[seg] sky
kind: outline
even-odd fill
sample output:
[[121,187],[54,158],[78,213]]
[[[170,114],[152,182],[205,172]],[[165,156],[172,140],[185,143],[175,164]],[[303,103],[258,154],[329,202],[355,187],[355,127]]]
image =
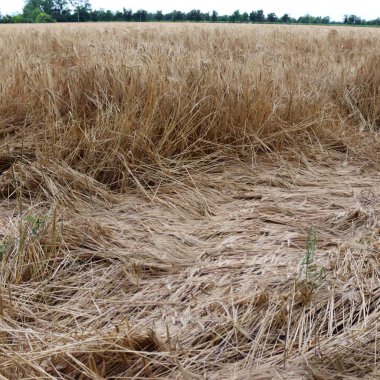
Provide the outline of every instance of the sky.
[[[204,12],[215,10],[220,14],[231,14],[234,10],[238,9],[242,12],[248,12],[259,9],[263,9],[265,13],[275,12],[278,16],[282,16],[285,12],[297,18],[306,14],[310,14],[314,16],[330,16],[332,20],[340,21],[345,14],[354,14],[360,17],[368,20],[380,17],[380,0],[322,0],[316,1],[294,0],[237,0],[231,1],[209,0],[191,0],[191,1],[179,0],[90,0],[93,9],[101,9],[122,10],[123,7],[134,10],[143,9],[150,11],[162,10],[165,13],[174,10],[178,10],[187,12],[193,9],[199,9]],[[0,10],[2,14],[12,14],[21,11],[25,0],[0,0]]]

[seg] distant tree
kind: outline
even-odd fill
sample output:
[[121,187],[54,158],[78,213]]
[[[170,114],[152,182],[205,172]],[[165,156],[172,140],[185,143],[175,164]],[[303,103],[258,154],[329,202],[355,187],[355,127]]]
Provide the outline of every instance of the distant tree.
[[83,21],[87,21],[89,18],[91,11],[91,5],[89,1],[87,0],[70,0],[71,5],[74,9],[74,15],[76,15],[76,18],[77,22]]
[[218,21],[221,22],[228,22],[230,18],[230,16],[228,15],[219,15],[218,17]]
[[126,21],[132,21],[132,17],[133,13],[131,9],[129,9],[123,8],[123,20]]
[[21,23],[25,22],[24,17],[23,19],[22,15],[17,15],[12,17],[13,21],[11,22],[16,23]]
[[269,13],[267,16],[267,21],[273,23],[278,21],[278,18],[275,13]]
[[98,10],[93,10],[91,13],[91,19],[93,22],[97,22],[101,20],[101,14],[105,12],[104,11]]
[[262,11],[261,9],[257,11],[257,22],[265,22],[265,15],[263,11],[263,9]]
[[157,21],[162,21],[163,19],[163,14],[161,10],[160,10],[156,12],[154,16],[154,19]]
[[285,23],[288,23],[290,21],[290,17],[289,14],[285,13],[281,18],[281,21]]
[[41,12],[46,13],[41,10],[41,8],[37,8],[35,9],[26,15],[24,15],[24,19],[27,20],[29,20],[31,22],[36,22],[36,19],[37,17]]
[[212,22],[217,22],[218,20],[218,11],[217,13],[214,9],[212,12],[211,19]]
[[241,15],[239,10],[235,10],[231,16],[230,15],[230,20],[231,22],[236,23],[241,22]]
[[187,20],[192,21],[202,21],[202,14],[200,10],[198,10],[192,9],[187,15]]
[[52,3],[52,8],[53,14],[57,14],[62,15],[65,10],[68,10],[69,3],[68,0],[53,0]]
[[380,18],[379,18],[366,22],[370,25],[380,25]]
[[351,25],[356,24],[358,25],[363,23],[362,19],[359,17],[355,15],[345,15],[344,18],[344,22],[345,24],[349,24]]
[[70,12],[70,5],[68,0],[53,0],[53,3],[50,14],[56,21],[61,22],[69,21],[71,15]]
[[302,16],[298,18],[299,19],[295,21],[299,23],[310,24],[329,24],[330,22],[330,18],[329,16],[323,17],[320,16],[316,17],[307,14],[304,16]]
[[330,22],[330,17],[328,16],[324,16],[326,17],[322,17],[322,23],[325,24],[329,24]]
[[27,0],[24,5],[23,10],[22,16],[27,19],[29,19],[33,21],[35,21],[35,17],[41,12],[49,11],[46,7],[44,0]]
[[1,21],[3,22],[1,23],[7,23],[5,24],[12,23],[14,22],[13,17],[9,15],[4,15],[6,16],[3,16]]
[[[37,22],[37,16],[39,21],[51,20],[42,14],[48,15],[58,22],[71,21],[137,21],[141,22],[154,20],[159,21],[165,20],[176,21],[182,21],[231,22],[245,22],[262,23],[266,21],[271,22],[318,24],[331,24],[330,17],[315,16],[307,15],[295,19],[286,13],[280,18],[274,13],[269,13],[266,17],[262,9],[256,10],[248,14],[247,12],[241,13],[240,10],[236,10],[230,15],[219,15],[217,11],[202,13],[199,9],[194,9],[187,13],[175,10],[164,15],[160,9],[155,14],[141,9],[134,13],[129,8],[114,12],[102,9],[92,11],[91,8],[90,0],[24,0],[25,3],[22,14],[14,16],[0,16],[0,23],[11,22]],[[350,25],[380,25],[380,18],[367,21],[355,15],[344,15],[343,23]]]
[[312,23],[312,17],[308,14],[305,15],[300,17],[299,17],[297,21],[299,23],[307,24]]
[[177,10],[173,11],[172,18],[173,21],[182,21],[186,20],[186,14],[180,11],[175,11]]
[[[99,9],[101,10],[97,10],[91,11],[90,15],[90,19],[95,22],[107,22],[112,21],[115,19],[115,15],[109,10],[105,11],[104,9]],[[75,14],[74,17],[75,19]]]
[[145,22],[147,19],[147,11],[141,9],[139,10],[132,15],[134,21],[143,22]]
[[123,12],[119,11],[116,11],[113,18],[116,21],[124,21],[124,16]]
[[166,21],[172,21],[172,14],[171,12],[169,13],[164,13],[163,16],[163,20]]
[[256,11],[252,11],[249,15],[249,20],[254,23],[255,22],[257,22],[257,13]]
[[205,12],[207,13],[203,13],[202,16],[202,20],[207,21],[205,22],[209,22],[211,20],[211,16],[210,16],[209,12]]
[[55,22],[55,20],[52,16],[45,13],[46,12],[42,12],[38,14],[35,20],[36,23],[51,23]]
[[249,20],[252,22],[258,22],[260,23],[265,22],[265,15],[262,9],[257,11],[252,11],[249,16]]
[[38,15],[42,12],[51,16],[58,21],[67,21],[70,15],[70,5],[68,0],[26,0],[25,3],[22,14],[23,22],[35,22]]
[[114,16],[113,12],[110,10],[106,10],[108,11],[103,12],[102,17],[104,18],[100,21],[104,21],[109,22],[113,20]]

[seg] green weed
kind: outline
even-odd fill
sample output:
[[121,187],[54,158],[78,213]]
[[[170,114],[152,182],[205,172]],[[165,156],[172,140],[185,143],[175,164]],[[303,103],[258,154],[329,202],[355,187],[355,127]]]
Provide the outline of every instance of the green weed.
[[301,279],[306,281],[309,285],[314,285],[324,279],[325,275],[325,268],[317,264],[317,237],[312,227],[308,232],[308,236],[306,244],[306,252],[303,261],[301,265],[300,276]]

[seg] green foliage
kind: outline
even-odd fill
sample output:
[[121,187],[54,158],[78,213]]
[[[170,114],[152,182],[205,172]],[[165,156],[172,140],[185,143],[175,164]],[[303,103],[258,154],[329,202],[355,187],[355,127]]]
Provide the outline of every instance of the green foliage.
[[347,24],[353,25],[354,24],[359,25],[365,23],[365,20],[363,20],[359,17],[355,15],[345,15],[344,18],[344,23]]
[[156,21],[162,21],[163,19],[163,14],[161,10],[160,10],[156,12],[155,17],[154,17]]
[[202,14],[200,10],[198,10],[192,9],[187,15],[187,20],[192,21],[202,21]]
[[64,11],[68,9],[69,2],[67,1],[69,0],[54,0],[52,9],[54,13],[58,13],[58,14],[62,15]]
[[132,17],[133,13],[131,9],[129,9],[123,8],[123,20],[126,21],[131,21],[132,19]]
[[139,9],[136,13],[133,14],[133,20],[137,22],[143,22],[147,21],[147,11]]
[[257,13],[257,21],[260,22],[264,22],[265,20],[265,15],[263,11],[264,10],[258,10]]
[[212,22],[217,22],[218,20],[218,11],[217,13],[214,9],[212,12],[211,19]]
[[74,9],[74,16],[76,17],[76,21],[78,22],[83,21],[90,21],[91,19],[90,15],[92,11],[90,2],[87,0],[69,0],[71,5]]
[[308,236],[306,246],[306,253],[301,266],[301,270],[300,274],[300,278],[306,280],[308,284],[312,285],[324,278],[325,268],[318,265],[316,260],[317,244],[317,240],[316,235],[312,227],[308,232]]
[[1,20],[2,23],[13,23],[14,21],[12,16],[8,15],[4,16]]
[[281,18],[281,21],[285,23],[288,23],[290,21],[290,17],[289,14],[285,13]]
[[42,12],[47,14],[51,14],[54,6],[54,1],[52,0],[27,0],[23,9],[23,17],[26,19],[35,20],[38,14]]
[[35,8],[23,16],[32,22],[38,22],[36,20],[39,14],[43,13],[45,14],[47,13],[42,12],[40,8]]
[[264,10],[257,10],[259,11],[254,11],[250,13],[249,18],[250,21],[255,23],[256,22],[261,23],[265,21],[265,15],[263,11]]
[[22,23],[24,22],[24,18],[20,15],[16,15],[18,16],[13,16],[13,23]]
[[112,21],[133,21],[137,22],[154,21],[181,21],[204,22],[263,23],[267,22],[274,23],[328,24],[336,23],[351,25],[380,25],[380,18],[371,21],[367,21],[355,15],[346,15],[342,21],[338,22],[331,21],[329,16],[321,17],[322,16],[315,17],[307,14],[296,19],[292,18],[287,12],[282,17],[278,17],[274,12],[270,13],[266,16],[261,8],[248,14],[247,12],[242,13],[237,9],[230,15],[219,15],[217,11],[213,10],[211,14],[207,12],[203,13],[198,9],[194,9],[187,13],[175,10],[165,14],[160,10],[154,13],[150,13],[143,9],[139,9],[134,14],[131,9],[122,8],[124,10],[114,12],[110,10],[92,10],[90,1],[86,0],[25,0],[25,5],[23,9],[22,15],[0,17],[0,23],[41,22],[53,22],[52,19],[59,22]]
[[278,21],[278,18],[275,13],[269,13],[267,16],[267,21],[273,23]]
[[298,23],[307,24],[328,24],[331,22],[329,16],[321,17],[320,16],[316,17],[306,14],[306,15],[299,17],[297,21]]
[[241,22],[241,14],[239,10],[235,10],[231,16],[230,19],[231,22],[236,23]]
[[249,16],[247,12],[244,12],[241,17],[241,21],[245,23],[249,21]]
[[24,220],[28,226],[30,231],[30,235],[33,237],[37,237],[39,234],[41,228],[45,223],[46,222],[45,218],[42,218],[38,216],[32,215],[27,215],[24,219]]
[[42,12],[38,14],[35,20],[36,23],[51,23],[55,22],[54,18],[51,16],[43,12]]

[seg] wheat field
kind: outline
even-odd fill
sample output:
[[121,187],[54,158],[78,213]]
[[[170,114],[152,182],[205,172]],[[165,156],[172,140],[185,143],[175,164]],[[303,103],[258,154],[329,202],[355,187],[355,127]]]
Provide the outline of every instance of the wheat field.
[[0,26],[0,211],[0,379],[378,379],[380,375],[378,339],[380,328],[380,29],[306,26],[99,23],[95,24],[25,25]]

